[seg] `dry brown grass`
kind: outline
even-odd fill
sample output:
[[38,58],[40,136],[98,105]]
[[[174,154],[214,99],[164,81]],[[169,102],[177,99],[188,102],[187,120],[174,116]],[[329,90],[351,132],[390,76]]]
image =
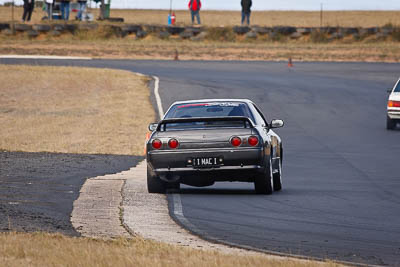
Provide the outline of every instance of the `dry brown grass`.
[[154,117],[154,112],[149,100],[149,91],[147,87],[147,78],[139,77],[128,71],[65,67],[10,66],[0,65],[0,79],[2,83],[0,91],[0,149],[15,151],[37,152],[41,151],[69,153],[89,153],[143,155],[143,142],[147,127]]
[[28,40],[3,40],[0,44],[0,54],[45,55],[76,56],[88,56],[96,58],[147,59],[173,59],[177,48],[180,60],[244,60],[287,61],[290,56],[296,61],[345,61],[384,62],[400,62],[400,42],[368,42],[346,43],[342,41],[323,44],[316,44],[308,42],[295,41],[281,42],[262,41],[250,42],[211,42],[207,41],[201,42],[170,40],[163,41],[150,38],[143,40],[133,40],[130,36],[123,39],[101,40],[91,41],[84,40],[78,41],[64,39],[32,42]]
[[[400,12],[392,11],[330,11],[324,13],[323,26],[340,26],[363,27],[381,26],[387,23],[400,24]],[[310,11],[253,11],[251,15],[251,23],[255,25],[270,26],[285,25],[305,27],[320,27],[320,12]],[[130,23],[161,24],[166,24],[169,11],[153,10],[112,10],[111,15],[117,17],[123,17],[125,21]],[[201,15],[202,23],[206,26],[231,26],[240,24],[241,14],[239,11],[201,11]],[[191,20],[189,11],[183,10],[176,11],[177,24],[187,25],[191,24]]]
[[[186,266],[213,266],[217,267],[230,266],[272,266],[283,267],[306,266],[321,266],[323,263],[305,261],[301,262],[294,260],[287,259],[281,260],[272,260],[267,257],[260,256],[230,255],[209,251],[203,251],[169,245],[151,241],[147,241],[137,238],[131,240],[121,239],[111,241],[97,240],[86,238],[72,238],[54,234],[37,233],[33,234],[19,233],[2,233],[0,236],[0,265],[3,266],[173,266],[177,267]],[[327,262],[326,266],[339,266],[336,264]]]
[[[400,25],[400,11],[324,11],[323,26],[339,26],[364,27],[383,26],[384,24],[391,23],[396,25]],[[268,26],[285,25],[307,27],[320,27],[320,16],[319,12],[313,11],[253,11],[251,17],[251,21],[253,25],[263,25]],[[126,23],[163,24],[167,24],[168,10],[133,10],[111,9],[111,17],[120,17],[124,18]],[[241,15],[239,11],[212,11],[202,10],[201,15],[202,23],[206,26],[236,25],[240,24]],[[191,24],[189,11],[185,10],[178,10],[176,13],[178,25],[187,25]],[[0,7],[0,21],[11,21],[11,7]],[[38,23],[45,14],[41,9],[36,8],[33,14],[32,21]],[[15,7],[15,19],[19,22],[23,12],[21,7]],[[98,14],[98,10],[92,10],[96,17]],[[74,19],[75,14],[71,13],[70,20]]]

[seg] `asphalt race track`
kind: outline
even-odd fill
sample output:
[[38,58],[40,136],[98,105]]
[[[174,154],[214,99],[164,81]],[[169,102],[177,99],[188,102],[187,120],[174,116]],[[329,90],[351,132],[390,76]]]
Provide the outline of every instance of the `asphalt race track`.
[[400,262],[400,129],[389,131],[385,130],[386,116],[387,89],[393,86],[400,73],[400,64],[360,63],[294,63],[294,68],[288,69],[285,62],[195,62],[94,60],[90,61],[36,60],[21,60],[1,59],[0,63],[21,64],[88,66],[126,69],[150,75],[157,75],[160,79],[160,94],[165,109],[174,101],[201,98],[250,98],[264,111],[268,119],[279,118],[285,121],[285,127],[277,130],[284,142],[284,191],[268,196],[254,195],[252,184],[238,183],[221,183],[205,188],[182,187],[181,194],[184,215],[194,228],[190,229],[206,238],[264,250],[360,263],[397,266]]

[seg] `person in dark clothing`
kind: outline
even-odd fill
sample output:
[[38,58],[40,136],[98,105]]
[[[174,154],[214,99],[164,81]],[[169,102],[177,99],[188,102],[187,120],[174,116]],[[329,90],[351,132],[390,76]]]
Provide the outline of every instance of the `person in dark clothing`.
[[24,0],[24,10],[23,14],[22,19],[23,22],[28,21],[28,23],[31,19],[32,14],[34,7],[34,0]]
[[193,23],[194,25],[194,20],[195,16],[197,19],[197,23],[200,24],[201,24],[200,19],[200,14],[199,14],[201,7],[201,1],[199,0],[190,0],[188,6],[191,12],[192,25]]
[[70,10],[70,0],[61,0],[61,6],[60,4],[61,12],[61,16],[63,20],[67,21],[69,20]]
[[250,16],[251,12],[252,0],[241,0],[242,12],[242,18],[241,23],[243,26],[245,19],[248,26],[250,23]]

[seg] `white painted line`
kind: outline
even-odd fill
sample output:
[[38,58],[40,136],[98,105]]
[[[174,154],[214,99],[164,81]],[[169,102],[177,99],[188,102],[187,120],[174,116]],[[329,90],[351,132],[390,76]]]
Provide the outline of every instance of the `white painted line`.
[[181,199],[179,192],[178,194],[172,194],[173,199],[174,213],[174,214],[181,224],[187,226],[185,227],[189,227],[193,232],[200,233],[200,230],[195,226],[187,220],[187,218],[183,215],[183,211]]
[[35,55],[0,55],[0,58],[7,59],[56,59],[75,60],[92,60],[92,58],[88,57],[82,57],[64,56],[53,56]]
[[[197,229],[194,225],[189,222],[183,214],[182,204],[180,194],[172,194],[173,200],[173,209],[174,214],[176,217],[181,223],[181,224],[191,228],[194,230],[198,230]],[[153,76],[153,77],[155,81],[154,90],[154,94],[156,99],[158,112],[159,114],[160,120],[163,118],[164,114],[161,99],[159,93],[159,79],[157,76]]]
[[[180,221],[181,225],[185,225],[185,226],[190,228],[194,231],[198,233],[199,233],[198,229],[191,223],[187,219],[184,215],[183,212],[182,204],[180,194],[172,194],[173,200],[173,212],[176,218]],[[158,112],[159,114],[160,120],[163,118],[164,114],[161,99],[159,93],[159,79],[156,75],[152,77],[155,79],[154,94],[156,99]]]
[[[195,232],[200,233],[200,232],[197,227],[190,223],[188,219],[184,216],[180,194],[171,194],[173,198],[173,212],[176,218],[180,221],[181,225],[183,225],[191,229]],[[160,120],[163,118],[164,114],[161,99],[159,93],[159,79],[156,75],[152,77],[155,79],[154,94],[156,99],[158,112],[159,114]]]
[[[191,223],[186,218],[183,213],[182,204],[180,194],[172,194],[173,200],[173,212],[176,217],[180,222],[181,224],[186,226],[197,232],[199,232],[197,228]],[[154,94],[156,99],[157,107],[160,119],[160,120],[164,117],[164,113],[161,100],[159,93],[159,79],[157,76],[153,76],[153,77],[155,81],[154,90]]]
[[159,93],[159,78],[157,76],[153,76],[153,77],[155,80],[154,93],[156,100],[159,116],[160,120],[162,119],[164,115],[161,99]]
[[141,77],[147,77],[147,76],[141,73],[135,72],[134,71],[135,74]]

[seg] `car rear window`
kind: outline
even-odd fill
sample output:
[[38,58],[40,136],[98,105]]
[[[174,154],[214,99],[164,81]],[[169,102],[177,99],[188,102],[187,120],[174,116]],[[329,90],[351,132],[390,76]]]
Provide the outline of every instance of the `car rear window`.
[[162,124],[160,130],[163,131],[186,130],[187,129],[198,129],[219,128],[250,128],[251,126],[249,122],[247,121],[243,121],[237,120],[239,121],[206,121],[188,122],[184,122],[168,123]]
[[397,85],[394,89],[394,92],[400,92],[400,80],[398,83],[397,81]]
[[214,102],[206,103],[197,103],[179,104],[172,106],[164,118],[189,118],[194,117],[198,118],[207,117],[243,116],[254,120],[248,107],[245,103],[235,102]]

